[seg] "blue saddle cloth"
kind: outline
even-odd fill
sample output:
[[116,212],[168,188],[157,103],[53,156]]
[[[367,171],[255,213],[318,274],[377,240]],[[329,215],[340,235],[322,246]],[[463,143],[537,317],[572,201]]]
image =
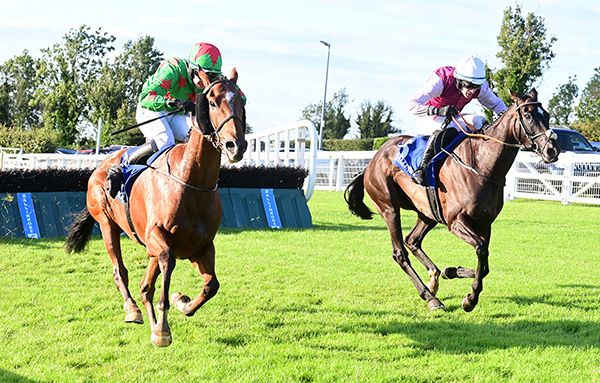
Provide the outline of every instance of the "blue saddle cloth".
[[122,155],[121,159],[124,181],[121,186],[116,198],[126,205],[128,202],[132,187],[135,181],[143,171],[147,169],[157,158],[175,146],[175,144],[165,146],[148,158],[145,164],[136,164],[130,165],[125,163],[126,159],[139,147],[133,147],[129,149]]
[[[392,163],[398,167],[410,176],[411,176],[420,164],[426,147],[429,136],[416,136],[403,144],[398,144],[398,153]],[[446,151],[450,152],[456,148],[467,136],[462,131],[458,131],[455,137],[447,145],[443,146],[445,151],[439,151],[432,159],[426,168],[426,173],[425,182],[426,186],[437,187],[436,168],[437,164],[447,158]],[[441,142],[444,136],[440,134],[436,143],[436,148],[442,148]]]

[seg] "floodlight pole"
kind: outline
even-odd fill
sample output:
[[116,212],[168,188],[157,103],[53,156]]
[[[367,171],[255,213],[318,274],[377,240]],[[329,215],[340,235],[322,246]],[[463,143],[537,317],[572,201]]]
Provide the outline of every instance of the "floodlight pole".
[[322,40],[319,41],[328,48],[326,71],[325,82],[324,94],[322,107],[319,134],[319,150],[322,150],[323,146],[323,133],[325,121],[325,110],[327,90],[328,76],[329,63],[330,53],[330,48],[331,44]]

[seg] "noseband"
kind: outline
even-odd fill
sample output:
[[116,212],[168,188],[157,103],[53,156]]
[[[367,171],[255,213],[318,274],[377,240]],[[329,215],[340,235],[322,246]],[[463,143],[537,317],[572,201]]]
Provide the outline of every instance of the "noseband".
[[[539,154],[540,154],[543,148],[547,145],[549,141],[547,141],[541,149],[535,141],[539,137],[543,135],[547,136],[548,138],[555,139],[556,135],[552,130],[548,130],[536,134],[530,131],[527,126],[523,118],[522,112],[521,108],[525,106],[535,105],[537,106],[541,106],[541,102],[527,102],[520,105],[517,104],[515,109],[516,109],[520,126],[531,143],[531,146],[528,147],[524,145],[526,149],[531,150]],[[516,121],[515,124],[516,127]]]
[[[234,108],[231,108],[232,113],[227,117],[222,120],[216,127],[210,118],[210,110],[209,113],[209,119],[213,130],[210,134],[206,135],[197,127],[193,123],[192,126],[199,131],[205,137],[209,140],[216,149],[221,150],[223,145],[219,133],[226,123],[233,119],[238,121],[243,124],[242,119],[235,114]],[[220,77],[212,82],[202,91],[203,97],[207,97],[208,94],[212,88],[216,85],[220,83],[227,83],[231,81],[225,77]]]

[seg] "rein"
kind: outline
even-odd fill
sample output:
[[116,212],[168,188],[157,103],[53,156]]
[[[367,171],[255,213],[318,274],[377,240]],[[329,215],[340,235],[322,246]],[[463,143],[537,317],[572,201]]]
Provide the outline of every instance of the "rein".
[[481,138],[481,139],[494,141],[503,145],[511,147],[518,147],[522,146],[519,144],[515,144],[506,142],[485,134],[477,133],[473,133],[471,132],[476,131],[473,125],[467,122],[464,117],[461,113],[457,111],[457,113],[459,116],[470,130],[470,132],[466,131],[454,116],[451,117],[455,123],[463,133],[469,137],[476,138]]

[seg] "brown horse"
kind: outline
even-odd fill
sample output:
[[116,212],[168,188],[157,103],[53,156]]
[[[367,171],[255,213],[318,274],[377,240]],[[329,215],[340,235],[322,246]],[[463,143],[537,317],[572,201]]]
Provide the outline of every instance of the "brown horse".
[[[204,279],[203,289],[195,299],[179,293],[171,295],[171,303],[186,315],[191,316],[203,305],[216,294],[219,286],[215,271],[215,249],[213,241],[221,220],[221,205],[217,187],[222,151],[231,163],[241,160],[247,146],[244,136],[245,124],[245,110],[240,91],[236,84],[238,73],[234,67],[229,78],[221,77],[212,82],[204,71],[199,73],[206,90],[197,99],[197,114],[187,143],[179,144],[155,161],[151,168],[142,173],[132,187],[130,198],[130,215],[122,203],[109,197],[105,184],[107,169],[118,163],[123,151],[111,155],[105,159],[93,173],[88,181],[87,208],[77,218],[68,235],[66,246],[68,252],[81,252],[90,238],[94,222],[98,221],[107,252],[113,265],[114,281],[125,302],[126,322],[143,323],[142,315],[128,288],[128,271],[123,263],[120,244],[120,232],[125,232],[133,240],[145,245],[149,261],[145,275],[140,284],[142,301],[146,308],[152,332],[151,341],[158,346],[168,346],[172,341],[171,333],[167,318],[169,307],[169,286],[176,259],[188,259]],[[163,274],[161,291],[155,314],[153,303],[155,284],[159,274]],[[205,108],[198,108],[201,99]]]
[[[531,148],[547,163],[556,161],[559,153],[555,140],[556,136],[549,128],[549,115],[537,100],[537,92],[533,89],[526,95],[511,94],[514,102],[504,114],[487,127],[482,134],[475,134],[464,141],[455,149],[452,158],[446,159],[439,171],[439,197],[444,219],[450,232],[474,247],[477,255],[477,268],[448,267],[442,273],[420,247],[425,236],[437,223],[430,208],[424,187],[415,184],[409,176],[392,163],[398,152],[397,145],[408,141],[410,136],[401,136],[387,142],[375,155],[365,170],[350,183],[345,192],[345,198],[352,213],[364,219],[371,219],[373,214],[363,201],[365,189],[382,216],[390,232],[394,259],[410,278],[422,299],[426,301],[431,310],[445,307],[436,296],[439,276],[447,279],[458,278],[474,278],[471,292],[462,300],[462,308],[466,311],[472,311],[476,306],[483,287],[483,279],[488,273],[488,250],[491,233],[491,226],[503,207],[503,190],[506,175],[515,159],[521,145]],[[403,243],[401,227],[400,208],[418,212],[416,224]],[[406,248],[428,269],[429,281],[426,286],[411,265]]]

